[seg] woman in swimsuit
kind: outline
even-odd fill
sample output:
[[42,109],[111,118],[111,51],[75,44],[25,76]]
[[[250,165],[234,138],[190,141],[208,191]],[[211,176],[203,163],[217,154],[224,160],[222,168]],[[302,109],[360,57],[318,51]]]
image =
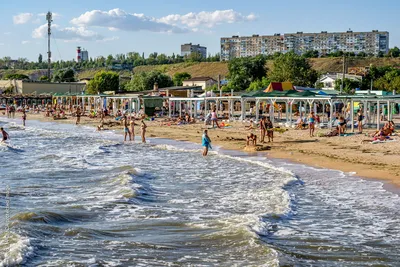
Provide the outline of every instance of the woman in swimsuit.
[[357,115],[358,131],[361,134],[363,131],[363,126],[362,122],[363,120],[363,116],[361,110],[358,110]]
[[131,137],[128,126],[128,120],[126,115],[123,116],[124,133],[124,141],[128,141],[126,140],[128,135],[129,135],[129,138],[131,142]]
[[313,137],[314,136],[315,126],[315,117],[314,112],[311,112],[309,116],[309,127],[310,137]]
[[27,125],[25,124],[27,116],[25,110],[23,110],[22,120],[23,122],[23,126]]
[[344,134],[344,133],[346,126],[347,123],[345,119],[343,119],[345,118],[341,116],[339,119],[338,128],[339,132],[339,136],[340,134]]
[[273,132],[273,126],[272,122],[269,117],[268,117],[266,121],[266,130],[268,138],[268,142],[273,142],[273,138],[274,138],[273,134],[274,130]]
[[221,127],[218,125],[217,116],[216,109],[214,108],[211,114],[212,127],[214,128],[214,122],[219,129]]
[[211,140],[208,135],[208,131],[206,130],[204,130],[202,138],[202,146],[204,147],[202,155],[205,156],[207,156],[208,152],[209,149],[213,149],[211,147]]
[[141,127],[141,131],[142,143],[146,143],[145,135],[147,126],[142,119],[141,124],[142,124]]

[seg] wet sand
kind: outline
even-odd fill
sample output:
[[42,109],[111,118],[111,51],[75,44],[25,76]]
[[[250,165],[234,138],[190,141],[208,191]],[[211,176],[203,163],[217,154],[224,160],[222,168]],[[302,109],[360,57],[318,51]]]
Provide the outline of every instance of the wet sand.
[[[362,140],[372,139],[364,134],[374,132],[374,129],[365,130],[363,134],[344,137],[310,137],[308,130],[298,130],[290,129],[282,133],[274,132],[274,142],[262,144],[256,147],[246,147],[246,136],[250,131],[244,127],[250,123],[233,122],[229,128],[217,129],[209,129],[209,135],[213,144],[229,150],[243,150],[247,152],[262,152],[268,157],[287,159],[291,161],[318,167],[339,170],[346,172],[351,172],[361,177],[384,180],[400,187],[400,136],[393,136],[399,141],[380,144],[361,143]],[[147,121],[147,137],[165,138],[200,143],[202,132],[206,128],[203,123],[179,126],[167,123],[157,121]],[[42,114],[28,114],[27,126],[30,119],[63,123],[75,123],[75,117],[64,120],[55,120],[46,117]],[[90,119],[86,117],[81,117],[81,125],[98,126],[100,119]],[[140,121],[136,120],[135,133],[136,138],[140,138]],[[116,130],[122,129],[122,125],[115,125],[109,128],[106,124],[105,129]],[[315,134],[328,132],[328,129],[316,129]],[[115,120],[106,118],[106,122],[114,124]],[[259,135],[259,131],[256,129],[252,132]]]

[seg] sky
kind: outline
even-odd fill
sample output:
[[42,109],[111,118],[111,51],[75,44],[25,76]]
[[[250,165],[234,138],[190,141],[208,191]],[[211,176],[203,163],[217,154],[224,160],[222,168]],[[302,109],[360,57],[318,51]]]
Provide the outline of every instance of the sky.
[[181,0],[120,0],[110,1],[88,0],[70,0],[66,1],[30,0],[7,1],[2,0],[0,12],[0,57],[9,56],[13,59],[26,58],[31,61],[37,61],[39,53],[47,58],[47,31],[46,12],[53,11],[53,20],[51,44],[52,60],[71,60],[75,58],[77,45],[87,49],[90,57],[113,55],[121,53],[136,52],[148,54],[155,52],[168,54],[180,54],[180,45],[186,43],[199,44],[208,47],[208,53],[214,54],[220,51],[220,38],[235,35],[245,36],[254,34],[267,35],[276,33],[311,32],[318,32],[322,31],[335,32],[351,30],[360,31],[382,30],[390,32],[390,47],[400,46],[399,15],[400,1],[394,0],[369,1],[363,0],[337,0],[333,1],[315,0],[288,0],[284,1],[256,0],[239,1],[235,0],[203,0],[199,1]]

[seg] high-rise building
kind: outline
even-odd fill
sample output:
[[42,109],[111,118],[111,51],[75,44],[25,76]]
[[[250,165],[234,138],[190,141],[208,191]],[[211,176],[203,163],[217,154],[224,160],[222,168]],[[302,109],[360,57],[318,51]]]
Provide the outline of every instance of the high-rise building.
[[81,47],[77,47],[77,59],[76,57],[77,62],[79,62],[88,61],[89,59],[88,55],[88,51],[84,49],[82,51]]
[[207,58],[207,48],[203,46],[198,45],[194,45],[191,43],[187,44],[185,44],[181,45],[181,56],[186,57],[184,56],[188,56],[191,54],[196,52],[200,54],[203,58]]
[[369,54],[377,55],[381,53],[387,54],[389,49],[389,32],[374,30],[370,32],[354,32],[350,30],[346,32],[329,33],[325,31],[318,33],[305,33],[301,32],[285,34],[277,34],[266,36],[262,36],[256,35],[245,37],[234,36],[226,38],[221,38],[221,60],[228,60],[234,58],[241,57],[254,56],[262,54],[267,55],[272,55],[277,52],[284,53],[292,51],[300,55],[311,50],[316,50],[322,55],[340,51],[347,52],[352,52],[356,54],[363,52]]

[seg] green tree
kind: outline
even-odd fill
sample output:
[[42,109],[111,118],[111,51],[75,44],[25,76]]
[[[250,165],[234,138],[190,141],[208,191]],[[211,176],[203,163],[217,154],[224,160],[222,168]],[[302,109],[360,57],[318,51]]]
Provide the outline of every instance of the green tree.
[[41,64],[43,60],[43,58],[42,54],[39,54],[38,59],[38,63]]
[[7,80],[27,80],[30,78],[26,75],[22,74],[8,74],[4,76],[4,79]]
[[391,57],[396,58],[400,56],[400,50],[397,46],[393,48],[389,50],[388,56],[389,55]]
[[318,72],[313,69],[307,59],[292,52],[280,55],[274,62],[272,70],[269,75],[269,79],[274,82],[292,82],[293,84],[298,86],[313,87],[318,78]]
[[197,52],[192,52],[191,54],[186,57],[186,61],[191,62],[201,62],[203,59],[203,57],[201,53]]
[[183,85],[183,81],[189,79],[191,79],[191,75],[189,73],[185,72],[179,73],[181,72],[176,72],[178,73],[175,73],[173,77],[173,81],[175,86],[181,86]]
[[308,50],[310,51],[306,51],[303,55],[303,57],[308,58],[318,58],[319,56],[319,52],[316,50]]
[[270,82],[270,81],[267,77],[263,77],[261,80],[257,80],[253,81],[247,89],[246,91],[256,91],[267,88],[269,86]]
[[228,65],[229,74],[228,75],[229,82],[226,89],[228,90],[232,89],[236,91],[242,91],[247,89],[253,81],[260,80],[266,76],[267,70],[265,63],[266,63],[266,58],[261,55],[256,57],[236,58],[231,60]]
[[62,70],[57,70],[53,75],[53,82],[74,82],[75,80],[75,71],[70,68]]
[[107,59],[106,60],[106,64],[107,66],[111,66],[113,64],[114,60],[113,56],[112,55],[108,55]]
[[[361,80],[358,80],[345,78],[343,81],[344,81],[344,85],[343,92],[349,94],[351,94],[356,88],[360,88],[361,86]],[[341,87],[342,81],[343,80],[339,79],[335,81],[335,90],[337,90],[339,91]]]
[[96,94],[101,93],[105,91],[117,91],[119,88],[119,76],[116,72],[110,71],[106,71],[102,70],[104,71],[100,71],[95,74],[93,79],[89,81],[88,86],[86,92],[89,94]]
[[125,86],[126,90],[131,91],[141,91],[152,90],[155,83],[157,82],[159,87],[159,88],[170,87],[168,86],[173,86],[173,82],[170,76],[167,75],[159,71],[152,71],[150,72],[146,72],[138,73],[134,74],[131,81]]

